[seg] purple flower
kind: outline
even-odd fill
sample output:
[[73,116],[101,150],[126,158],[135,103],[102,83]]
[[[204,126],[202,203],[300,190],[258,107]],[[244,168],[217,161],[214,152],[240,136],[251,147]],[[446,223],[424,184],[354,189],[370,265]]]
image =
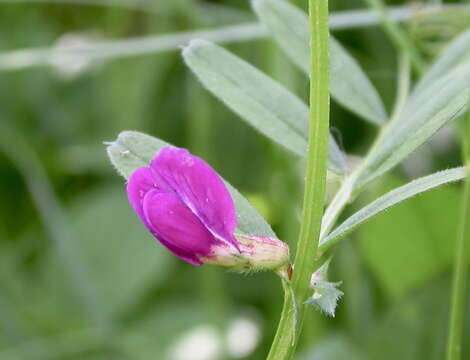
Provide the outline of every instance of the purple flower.
[[128,199],[144,224],[157,239],[174,254],[190,264],[201,265],[200,257],[211,257],[212,248],[216,246],[223,246],[235,251],[239,251],[238,243],[233,234],[237,224],[235,210],[232,198],[220,177],[210,166],[201,159],[190,154],[187,150],[173,147],[164,147],[157,154],[151,162],[150,167],[143,167],[136,170],[129,179],[127,187]]
[[[184,149],[173,147],[164,147],[156,155],[148,167],[139,168],[130,176],[127,187],[128,200],[148,230],[170,251],[183,260],[193,265],[209,263],[232,267],[244,270],[255,268],[269,268],[269,253],[275,255],[275,268],[281,260],[283,264],[287,261],[288,253],[287,245],[276,239],[263,238],[238,235],[240,242],[235,238],[234,231],[237,225],[236,213],[233,201],[224,183],[217,173],[205,162]],[[255,258],[258,252],[262,259],[258,266]]]

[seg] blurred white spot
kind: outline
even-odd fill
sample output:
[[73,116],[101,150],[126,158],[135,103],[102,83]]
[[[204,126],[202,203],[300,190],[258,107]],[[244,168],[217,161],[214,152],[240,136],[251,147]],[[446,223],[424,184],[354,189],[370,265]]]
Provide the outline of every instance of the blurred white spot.
[[433,167],[433,159],[431,149],[429,144],[425,144],[405,159],[402,163],[402,167],[404,171],[408,178],[413,179],[418,177],[423,176],[431,172]]
[[178,339],[170,350],[169,355],[170,360],[215,360],[220,358],[222,348],[221,343],[221,338],[214,327],[207,325],[202,325],[192,329],[184,334]]
[[241,317],[234,320],[229,326],[227,334],[227,343],[228,353],[235,358],[242,358],[247,356],[254,351],[260,340],[260,330],[256,322],[252,319],[245,317]]
[[54,49],[54,54],[51,61],[58,74],[65,79],[72,79],[83,73],[91,67],[91,61],[89,57],[85,55],[87,49],[91,48],[96,41],[93,37],[85,34],[73,33],[68,33],[61,36],[56,42]]
[[453,145],[454,147],[456,143],[455,133],[452,126],[446,126],[439,130],[433,137],[431,141],[431,145],[436,152],[443,154],[452,149]]
[[410,178],[414,178],[426,175],[433,171],[434,167],[433,158],[435,154],[445,155],[449,151],[456,146],[456,138],[454,130],[451,126],[446,126],[439,130],[430,140],[430,141],[419,148],[403,161],[403,167],[407,176]]

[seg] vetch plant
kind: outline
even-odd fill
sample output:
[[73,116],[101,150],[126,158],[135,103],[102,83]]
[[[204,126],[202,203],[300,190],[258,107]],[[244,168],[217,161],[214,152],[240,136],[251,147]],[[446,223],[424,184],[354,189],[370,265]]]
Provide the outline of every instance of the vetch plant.
[[[300,232],[292,265],[288,263],[288,250],[265,221],[240,193],[219,177],[209,165],[186,150],[173,147],[160,140],[141,133],[125,131],[106,149],[115,168],[128,180],[128,198],[144,224],[155,237],[174,254],[192,265],[215,264],[243,271],[270,269],[279,273],[283,281],[285,300],[278,328],[267,359],[272,360],[293,359],[308,304],[315,305],[328,315],[334,315],[338,299],[344,294],[338,288],[339,282],[329,282],[326,275],[330,260],[321,266],[319,260],[327,252],[331,260],[332,246],[366,221],[387,209],[409,198],[442,185],[464,179],[469,171],[463,167],[443,170],[412,181],[385,194],[351,215],[337,226],[337,220],[343,212],[371,182],[393,169],[441,128],[460,117],[468,108],[470,100],[470,29],[463,33],[451,43],[425,72],[410,92],[411,81],[405,53],[400,72],[399,89],[392,115],[388,115],[378,93],[360,66],[341,44],[328,34],[328,4],[326,0],[309,0],[310,16],[284,0],[253,0],[253,7],[260,20],[292,61],[310,77],[310,104],[309,108],[293,93],[242,59],[217,45],[205,40],[193,40],[182,50],[184,61],[204,86],[246,122],[268,138],[306,161],[306,174]],[[329,93],[335,101],[379,129],[379,134],[358,165],[352,168],[348,165],[348,155],[343,153],[329,132]],[[328,170],[341,179],[341,185],[330,203],[325,204],[325,188]],[[413,43],[406,40],[408,53]]]

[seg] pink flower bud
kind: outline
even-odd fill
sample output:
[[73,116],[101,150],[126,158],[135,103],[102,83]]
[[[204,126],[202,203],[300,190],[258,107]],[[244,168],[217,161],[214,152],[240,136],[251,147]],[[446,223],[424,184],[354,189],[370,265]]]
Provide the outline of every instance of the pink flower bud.
[[234,235],[237,221],[234,203],[225,185],[219,176],[207,163],[183,149],[172,147],[164,147],[157,154],[148,167],[139,168],[130,176],[127,187],[129,201],[143,223],[161,244],[178,257],[194,266],[206,263],[229,267],[243,271],[267,269],[275,269],[285,264],[288,259],[288,248],[286,244],[277,239],[247,235]]

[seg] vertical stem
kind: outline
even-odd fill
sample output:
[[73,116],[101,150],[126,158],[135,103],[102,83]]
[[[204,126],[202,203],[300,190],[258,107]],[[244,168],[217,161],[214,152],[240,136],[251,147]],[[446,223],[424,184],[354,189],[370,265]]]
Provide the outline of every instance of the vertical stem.
[[415,70],[421,75],[426,71],[426,63],[415,46],[412,41],[396,22],[393,21],[388,12],[388,10],[382,0],[366,0],[367,4],[377,12],[382,22],[385,31],[399,51],[401,49],[408,55]]
[[467,243],[470,239],[470,112],[468,112],[465,126],[466,128],[463,141],[464,147],[464,158],[467,169],[467,176],[465,180],[461,212],[460,227],[456,244],[453,279],[450,319],[448,335],[447,354],[447,360],[461,360],[461,346],[465,299],[466,285],[466,275],[468,268],[466,260],[466,256]]
[[310,116],[306,179],[302,217],[299,239],[295,260],[295,272],[293,280],[293,285],[299,300],[303,303],[306,299],[309,288],[309,280],[315,266],[314,264],[324,207],[328,148],[329,124],[329,43],[328,18],[328,0],[309,0],[309,7],[311,42],[311,70],[310,93]]
[[306,178],[301,225],[300,232],[294,264],[294,275],[292,284],[299,307],[297,319],[299,325],[295,324],[295,311],[293,311],[293,298],[287,294],[279,326],[267,360],[286,360],[292,358],[299,335],[304,314],[304,303],[309,294],[309,280],[315,266],[314,262],[317,250],[324,204],[328,148],[329,122],[329,42],[328,19],[328,0],[309,0],[309,7],[311,42],[310,118],[309,125]]

